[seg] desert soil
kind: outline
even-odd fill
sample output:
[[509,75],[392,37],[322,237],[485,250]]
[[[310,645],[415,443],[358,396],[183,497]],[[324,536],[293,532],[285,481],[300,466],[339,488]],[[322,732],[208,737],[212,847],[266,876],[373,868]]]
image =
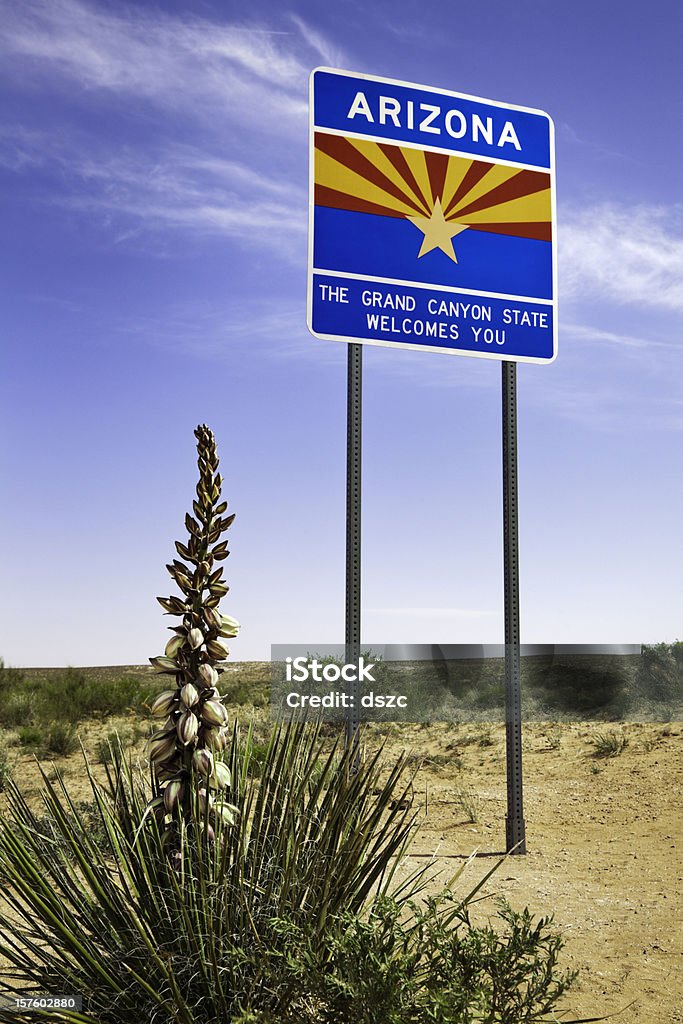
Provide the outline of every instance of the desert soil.
[[[560,966],[579,969],[579,979],[565,1002],[567,1018],[615,1014],[619,1024],[669,1024],[683,1021],[683,883],[682,828],[683,724],[578,724],[551,726],[535,723],[524,727],[523,760],[527,854],[505,858],[485,887],[485,893],[504,896],[516,910],[528,906],[535,916],[552,915],[565,940]],[[413,846],[413,866],[434,853],[445,882],[475,849],[478,853],[456,885],[465,893],[490,869],[504,849],[506,798],[504,727],[476,725],[386,726],[388,754],[407,749],[418,766],[412,806],[420,811],[421,825]],[[37,799],[40,784],[33,756],[14,747],[14,772],[26,792]],[[83,783],[80,753],[57,760],[75,799],[89,799],[90,792]],[[622,732],[628,743],[617,756],[597,758],[594,743],[598,733]],[[87,748],[94,751],[98,739],[116,724],[131,727],[130,721],[85,724],[80,733]],[[240,721],[255,717],[265,732],[265,712],[241,708]],[[479,903],[479,915],[496,915],[494,902]],[[376,742],[376,734],[368,733],[367,744]]]
[[[527,906],[536,915],[552,915],[566,942],[560,958],[563,965],[580,973],[565,1002],[568,1018],[615,1014],[620,1024],[670,1024],[683,1021],[683,883],[682,828],[683,725],[661,724],[525,726],[523,750],[524,794],[527,855],[507,857],[487,883],[486,892],[505,896],[516,910]],[[426,805],[426,816],[414,848],[423,854],[435,851],[445,878],[452,876],[459,859],[477,848],[479,855],[467,868],[458,885],[469,890],[493,863],[488,855],[504,850],[506,797],[504,728],[462,727],[454,732],[434,725],[428,731],[404,725],[412,734],[412,748],[426,758],[417,780],[415,800]],[[617,757],[595,758],[594,738],[607,730],[625,734],[628,744]],[[467,803],[478,800],[477,821],[472,823],[463,805],[462,790]],[[441,759],[447,754],[458,754],[462,766],[456,771]]]

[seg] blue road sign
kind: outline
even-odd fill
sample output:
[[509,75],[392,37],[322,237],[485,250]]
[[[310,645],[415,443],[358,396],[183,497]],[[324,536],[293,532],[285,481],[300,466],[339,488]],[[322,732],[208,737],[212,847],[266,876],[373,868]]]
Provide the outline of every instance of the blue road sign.
[[557,353],[554,133],[552,119],[544,112],[446,91],[321,67],[311,72],[310,135],[310,198],[308,327],[319,338],[540,363],[552,362]]

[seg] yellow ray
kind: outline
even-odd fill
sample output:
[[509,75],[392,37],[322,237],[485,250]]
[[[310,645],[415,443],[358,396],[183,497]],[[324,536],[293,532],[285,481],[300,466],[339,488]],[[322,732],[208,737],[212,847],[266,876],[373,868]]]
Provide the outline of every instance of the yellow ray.
[[491,191],[499,185],[513,177],[519,173],[519,169],[500,165],[495,165],[473,186],[465,196],[461,197],[456,208],[449,213],[449,217],[457,218],[457,213],[459,209],[463,209],[475,200]]
[[316,151],[315,158],[315,182],[350,196],[357,197],[380,205],[406,216],[416,213],[413,207],[388,193],[359,174],[320,151]]
[[551,202],[549,189],[522,197],[471,213],[462,215],[461,222],[470,224],[481,223],[545,222],[549,222],[551,218]]
[[472,160],[468,158],[449,157],[444,185],[442,200],[442,207],[446,209],[461,183],[465,175],[472,164]]
[[429,203],[432,197],[431,185],[427,170],[423,152],[411,149],[406,147],[402,150],[408,164],[414,175],[418,185]]
[[375,142],[358,139],[349,139],[350,143],[378,169],[409,197],[415,201],[420,207],[424,208],[424,201],[402,176],[396,167]]

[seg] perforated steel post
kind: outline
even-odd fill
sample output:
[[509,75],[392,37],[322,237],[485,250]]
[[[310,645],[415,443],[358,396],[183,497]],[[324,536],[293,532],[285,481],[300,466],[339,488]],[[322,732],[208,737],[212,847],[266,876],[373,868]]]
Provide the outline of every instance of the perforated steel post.
[[516,362],[502,361],[502,434],[503,456],[503,515],[505,658],[506,741],[507,783],[506,850],[520,855],[526,853],[526,834],[523,806],[521,711],[518,526],[517,461],[516,368]]
[[[345,654],[347,663],[357,661],[360,654],[361,601],[361,468],[362,412],[362,344],[348,344],[347,438],[347,493],[346,516],[346,581]],[[347,708],[346,727],[346,745],[354,748],[354,766],[358,765],[360,720],[358,703],[361,698],[357,681],[350,685],[349,693],[354,697],[354,707]]]

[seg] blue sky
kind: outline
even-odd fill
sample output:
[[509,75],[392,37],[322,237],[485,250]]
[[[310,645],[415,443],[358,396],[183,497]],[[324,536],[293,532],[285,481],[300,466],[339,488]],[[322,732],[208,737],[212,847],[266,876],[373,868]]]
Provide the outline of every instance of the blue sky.
[[[108,3],[71,0],[0,1],[0,199],[3,225],[0,468],[4,485],[0,656],[13,665],[139,664],[163,649],[166,624],[154,596],[173,591],[165,571],[196,483],[193,426],[205,421],[217,434],[227,497],[235,513],[224,610],[244,623],[233,657],[268,658],[270,643],[340,643],[344,629],[345,346],[315,339],[305,329],[308,181],[308,74],[323,64],[545,109],[556,123],[560,275],[560,356],[551,366],[518,366],[522,640],[531,643],[638,643],[681,638],[683,478],[683,208],[680,203],[681,5],[583,2],[452,3],[358,2],[232,5],[206,2]],[[373,643],[501,642],[502,638],[500,367],[492,361],[443,354],[366,348],[364,384],[363,635]]]

